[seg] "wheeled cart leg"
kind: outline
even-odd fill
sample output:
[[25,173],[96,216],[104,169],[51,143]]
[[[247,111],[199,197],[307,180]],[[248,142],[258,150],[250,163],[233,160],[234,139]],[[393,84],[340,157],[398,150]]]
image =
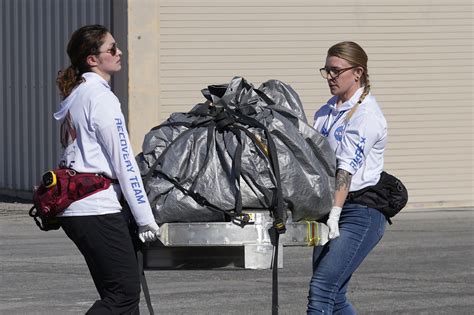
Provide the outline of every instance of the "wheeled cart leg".
[[[272,266],[272,260],[274,248],[271,244],[249,244],[244,246],[244,265],[245,269],[270,269]],[[279,243],[278,268],[283,268],[283,245]]]

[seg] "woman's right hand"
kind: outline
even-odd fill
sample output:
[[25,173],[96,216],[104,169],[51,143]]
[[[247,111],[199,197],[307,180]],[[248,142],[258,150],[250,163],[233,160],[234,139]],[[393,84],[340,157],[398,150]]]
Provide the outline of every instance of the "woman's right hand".
[[153,223],[143,226],[139,226],[138,229],[138,236],[139,238],[143,243],[157,240],[160,234],[160,230],[158,225],[154,221]]

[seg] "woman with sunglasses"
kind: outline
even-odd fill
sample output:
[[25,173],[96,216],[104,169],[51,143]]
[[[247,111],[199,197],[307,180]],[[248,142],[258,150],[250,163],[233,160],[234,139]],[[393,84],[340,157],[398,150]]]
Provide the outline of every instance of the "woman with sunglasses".
[[102,25],[89,25],[80,28],[73,33],[67,47],[67,51],[71,65],[57,75],[57,84],[64,99],[54,117],[61,122],[61,143],[64,150],[59,166],[73,169],[77,172],[102,174],[110,178],[118,179],[118,184],[113,184],[109,188],[72,203],[59,217],[62,228],[68,236],[76,245],[85,259],[100,297],[88,310],[87,314],[139,314],[140,282],[137,261],[133,244],[119,200],[122,194],[129,205],[133,216],[138,226],[139,237],[143,242],[156,240],[159,234],[159,228],[156,223],[144,189],[139,170],[135,161],[119,101],[110,88],[111,76],[120,70],[122,54],[110,32]]
[[383,156],[387,138],[387,125],[383,114],[376,100],[370,92],[370,84],[367,64],[368,58],[364,50],[355,42],[341,42],[331,47],[328,51],[325,66],[320,70],[322,77],[326,79],[333,97],[315,113],[314,128],[327,138],[336,155],[337,168],[334,201],[327,222],[329,229],[329,241],[325,246],[315,247],[313,255],[313,274],[310,284],[307,314],[357,314],[346,296],[349,281],[353,273],[383,236],[387,221],[383,214],[377,210],[363,205],[351,203],[348,195],[352,192],[377,183],[383,168]]

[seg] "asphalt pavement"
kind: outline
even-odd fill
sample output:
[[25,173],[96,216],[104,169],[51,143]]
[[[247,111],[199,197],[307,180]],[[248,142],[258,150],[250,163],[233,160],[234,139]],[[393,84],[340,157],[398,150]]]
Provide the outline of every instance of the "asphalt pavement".
[[[474,314],[474,208],[445,209],[405,210],[394,219],[393,225],[388,226],[384,237],[352,277],[348,295],[359,314]],[[98,297],[84,260],[78,251],[62,230],[45,232],[39,230],[27,213],[31,205],[27,202],[0,197],[0,257],[1,267],[0,314],[83,314]],[[147,270],[146,274],[153,304],[156,314],[271,314],[271,270],[213,269],[209,270]],[[283,253],[283,268],[279,270],[279,294],[280,314],[305,314],[309,280],[311,276],[311,247],[285,247]],[[140,304],[141,314],[148,314],[143,296]]]

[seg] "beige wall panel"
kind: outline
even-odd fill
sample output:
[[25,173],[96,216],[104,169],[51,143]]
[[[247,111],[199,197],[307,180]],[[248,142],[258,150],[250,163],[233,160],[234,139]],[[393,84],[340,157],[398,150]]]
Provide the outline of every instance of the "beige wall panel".
[[[466,141],[458,140],[445,141],[437,142],[428,142],[421,139],[419,141],[415,142],[390,141],[389,148],[392,149],[404,149],[408,150],[413,149],[438,148],[441,150],[448,150],[453,149],[454,152],[458,150],[463,150],[466,144]],[[420,167],[424,167],[424,165],[420,165]]]
[[429,189],[413,188],[411,195],[415,198],[413,201],[420,201],[422,200],[431,201],[433,197],[435,197],[440,194],[446,194],[446,198],[442,201],[466,200],[468,200],[469,195],[472,190],[468,188],[467,189],[451,188],[447,188]]
[[[436,112],[444,110],[447,108],[457,111],[459,107],[459,110],[465,113],[470,111],[470,107],[472,104],[470,100],[465,98],[461,99],[457,98],[455,95],[451,96],[442,94],[432,95],[431,97],[426,95],[423,99],[419,95],[403,98],[404,94],[399,96],[395,95],[384,94],[385,101],[384,102],[384,112],[389,113],[394,109],[399,108],[400,104],[400,101],[409,102],[413,103],[410,109],[412,113],[423,114],[428,111],[431,112]],[[393,96],[394,100],[392,102],[387,100]],[[390,114],[396,114],[396,111]],[[398,97],[400,99],[395,99]]]
[[[470,34],[469,29],[466,25],[450,25],[446,26],[430,25],[422,26],[418,25],[413,33],[413,26],[402,26],[390,27],[385,29],[377,26],[362,26],[358,28],[358,34],[369,37],[371,36],[378,37],[382,34],[384,35],[388,34],[399,37],[399,33],[410,34],[417,37],[421,34],[429,34],[428,38],[433,38],[439,34],[450,34],[454,33],[458,34],[456,38],[460,38],[469,37]],[[250,30],[260,25],[253,25],[253,27],[248,29],[237,27],[224,27],[224,23],[215,23],[208,27],[192,28],[193,29],[181,28],[163,28],[162,34],[165,40],[170,36],[181,36],[200,35],[212,32],[214,36],[240,36],[247,35]],[[253,36],[266,36],[264,35],[281,36],[294,35],[294,27],[290,27],[279,25],[271,28],[262,21],[261,30]],[[297,33],[301,36],[316,36],[320,34],[327,34],[322,26],[317,26],[301,25],[301,30]],[[331,29],[334,33],[338,33],[347,32],[349,26],[334,25]],[[237,18],[237,16],[230,16],[227,18]],[[302,19],[309,19],[303,15]]]
[[[253,33],[253,29],[249,29],[247,34],[243,33],[235,34],[217,34],[213,41],[209,41],[209,45],[212,46],[218,38],[218,36],[222,36],[223,41],[231,46],[244,42],[250,45],[262,45],[266,42],[271,41],[277,41],[286,39],[296,43],[309,40],[314,41],[329,42],[338,41],[350,38],[354,38],[361,42],[371,40],[376,40],[380,41],[391,40],[416,41],[421,40],[436,40],[443,36],[453,39],[469,40],[471,35],[467,32],[457,33],[458,32],[430,33],[377,33],[368,32],[362,33],[351,33],[352,29],[348,28],[343,36],[335,36],[334,33],[325,32],[317,33],[308,33],[301,31],[282,35],[276,34],[259,34]],[[164,41],[170,42],[185,41],[192,41],[204,36],[205,33],[191,32],[185,35],[180,35],[168,34],[162,35]],[[218,24],[215,28],[220,28]],[[207,38],[201,38],[204,40]]]
[[[250,27],[281,28],[291,29],[299,27],[314,28],[328,27],[328,18],[323,19],[301,20],[270,20],[252,21],[252,26],[243,26],[241,21],[231,20],[224,20],[216,21],[212,19],[207,20],[202,19],[199,25],[202,28],[213,28],[217,26],[222,27],[233,28],[237,27],[245,29]],[[445,27],[453,26],[456,27],[469,27],[470,17],[461,18],[445,19],[441,24],[434,20],[429,21],[424,19],[412,20],[409,21],[401,19],[384,20],[376,19],[367,19],[360,24],[367,28],[371,27],[374,28],[386,27],[388,32],[399,27],[430,27],[428,26]],[[182,28],[187,27],[195,27],[195,22],[184,20],[177,21],[173,20],[163,20],[160,24],[165,29],[171,28],[177,26]],[[339,28],[353,27],[353,20],[344,20],[338,19],[337,24],[333,26]]]
[[443,154],[438,154],[435,156],[427,152],[426,155],[430,155],[428,159],[425,155],[420,154],[415,156],[409,155],[396,155],[392,153],[391,155],[385,157],[385,162],[392,165],[398,163],[416,163],[428,161],[436,161],[439,163],[438,167],[442,165],[450,164],[454,164],[460,161],[464,161],[468,163],[472,163],[472,151],[468,152],[464,151],[460,151],[453,155],[452,152],[443,152]]
[[160,120],[159,103],[159,93],[160,89],[159,82],[160,76],[158,75],[159,67],[159,32],[159,2],[150,0],[144,1],[138,1],[130,0],[128,3],[128,54],[129,70],[129,119],[128,124],[132,146],[135,154],[140,153],[144,135]]
[[437,161],[433,161],[428,159],[421,164],[417,166],[414,162],[409,162],[397,163],[399,162],[392,163],[392,166],[401,169],[410,170],[415,169],[419,171],[424,170],[436,170],[441,167],[446,168],[450,166],[454,166],[457,168],[461,169],[464,174],[469,166],[471,162],[467,160],[462,161],[462,160],[449,163],[445,163]]
[[[424,189],[438,189],[439,187],[439,183],[437,179],[436,175],[428,175],[422,180],[413,181],[409,180],[405,181],[405,184],[412,187],[416,185],[422,184]],[[450,184],[448,185],[451,187],[463,187],[467,186],[461,181],[465,181],[468,180],[468,175],[465,175],[461,174],[456,176],[456,178],[452,177],[450,178],[446,178],[445,181]]]
[[[440,49],[439,42],[436,38],[432,39],[427,39],[423,38],[412,41],[408,41],[400,35],[400,39],[392,40],[388,43],[382,39],[380,40],[372,40],[371,42],[373,49],[388,49],[397,51],[401,54],[406,53],[404,48],[409,49],[416,48],[420,50],[423,49],[428,52],[434,49]],[[201,41],[186,42],[178,41],[161,41],[161,46],[164,53],[168,49],[179,48],[177,49],[192,48],[197,50],[216,46],[215,45],[215,41],[209,40],[204,40],[208,37],[204,37]],[[274,42],[264,41],[265,47],[280,48],[293,47],[296,42],[299,48],[316,49],[318,54],[324,55],[325,51],[321,52],[322,45],[324,43],[316,41],[291,41],[279,42]],[[466,40],[463,38],[447,38],[443,40],[443,47],[452,47],[454,50],[459,48],[466,49]],[[225,43],[234,47],[231,42],[224,38],[218,43]],[[249,46],[248,49],[254,49],[254,46]],[[403,51],[399,50],[403,47]]]
[[[420,141],[432,143],[438,143],[453,142],[453,134],[440,133],[442,134],[437,134],[433,134],[425,135],[422,137],[418,136],[410,135],[397,136],[397,142],[405,143],[406,142],[412,142],[419,143]],[[467,133],[464,133],[457,135],[456,140],[461,142],[465,144],[468,141],[473,141],[473,136]]]
[[[461,152],[460,156],[467,154],[472,157],[472,149],[468,150],[464,149],[462,150],[450,148],[449,150],[442,150],[438,147],[430,148],[413,148],[409,150],[405,150],[404,148],[398,149],[392,148],[391,142],[386,149],[386,157],[395,159],[411,157],[412,156],[417,156],[417,160],[416,158],[413,162],[414,163],[420,164],[424,161],[418,161],[418,156],[421,156],[427,159],[431,160],[436,158],[439,156],[451,155],[457,157],[459,153],[457,152]],[[390,164],[386,164],[389,166],[396,163],[396,161],[390,159],[386,161],[391,161]],[[439,172],[439,169],[433,171]],[[452,169],[452,167],[448,167],[448,169]]]
[[[473,9],[471,0],[437,0],[291,1],[285,0],[263,1],[194,1],[163,0],[140,2],[141,10],[148,10],[158,2],[156,26],[147,26],[145,31],[157,27],[158,54],[152,63],[139,61],[140,49],[134,61],[152,68],[157,61],[158,68],[153,78],[149,78],[151,69],[139,71],[134,80],[159,87],[147,96],[145,91],[140,91],[135,81],[130,83],[148,102],[145,107],[154,107],[143,111],[148,115],[141,124],[141,130],[149,129],[168,117],[171,112],[186,111],[203,100],[200,90],[210,84],[227,83],[235,75],[243,76],[256,86],[269,79],[278,79],[290,84],[299,93],[310,121],[315,110],[330,97],[326,82],[320,77],[317,69],[323,66],[327,48],[338,41],[351,40],[359,42],[369,54],[369,69],[373,93],[377,98],[386,116],[389,126],[389,141],[385,158],[386,169],[400,176],[410,189],[410,208],[474,206],[473,179],[473,92]],[[141,49],[145,55],[145,45],[141,42]],[[136,14],[137,23],[144,19]],[[132,1],[137,11],[138,1]],[[151,101],[155,96],[158,106]],[[138,95],[133,101],[141,100]]]
[[[445,164],[445,165],[440,164],[433,168],[428,170],[423,167],[423,162],[410,168],[404,167],[396,167],[395,163],[387,167],[387,169],[396,170],[398,175],[399,173],[401,177],[422,177],[426,175],[438,175],[438,180],[436,181],[440,183],[440,188],[445,187],[443,181],[448,178],[451,179],[464,174],[473,174],[472,170],[465,168],[461,168],[455,167],[449,168],[449,165]],[[412,182],[422,182],[424,179],[413,178]],[[466,196],[470,198],[473,196]],[[416,188],[415,186],[411,188]]]
[[[418,115],[424,117],[428,114],[437,115],[442,114],[444,115],[446,111],[446,107],[450,107],[450,112],[454,114],[460,114],[464,115],[467,111],[468,113],[472,104],[469,104],[468,101],[460,101],[454,102],[450,104],[444,104],[444,106],[439,106],[435,107],[431,106],[429,102],[418,101],[418,102],[413,104],[413,107],[409,109],[411,115]],[[400,115],[399,110],[396,110],[400,107],[396,106],[400,104],[394,104],[394,107],[387,107],[385,101],[384,106],[384,113],[389,116],[395,116]]]
[[447,122],[448,121],[438,121],[440,120],[432,121],[428,120],[424,121],[420,121],[415,124],[411,122],[406,121],[392,122],[392,119],[391,115],[388,119],[389,123],[389,128],[394,131],[396,130],[396,132],[391,132],[391,142],[397,135],[398,130],[403,129],[407,130],[408,129],[413,128],[414,130],[422,128],[425,132],[425,134],[429,134],[433,131],[439,130],[441,128],[445,128],[446,131],[448,131],[448,127],[451,125],[455,127],[464,127],[463,131],[459,131],[459,133],[464,132],[472,132],[472,126],[473,124],[472,119],[469,118],[469,113],[465,113],[467,114],[459,118],[459,120]]

